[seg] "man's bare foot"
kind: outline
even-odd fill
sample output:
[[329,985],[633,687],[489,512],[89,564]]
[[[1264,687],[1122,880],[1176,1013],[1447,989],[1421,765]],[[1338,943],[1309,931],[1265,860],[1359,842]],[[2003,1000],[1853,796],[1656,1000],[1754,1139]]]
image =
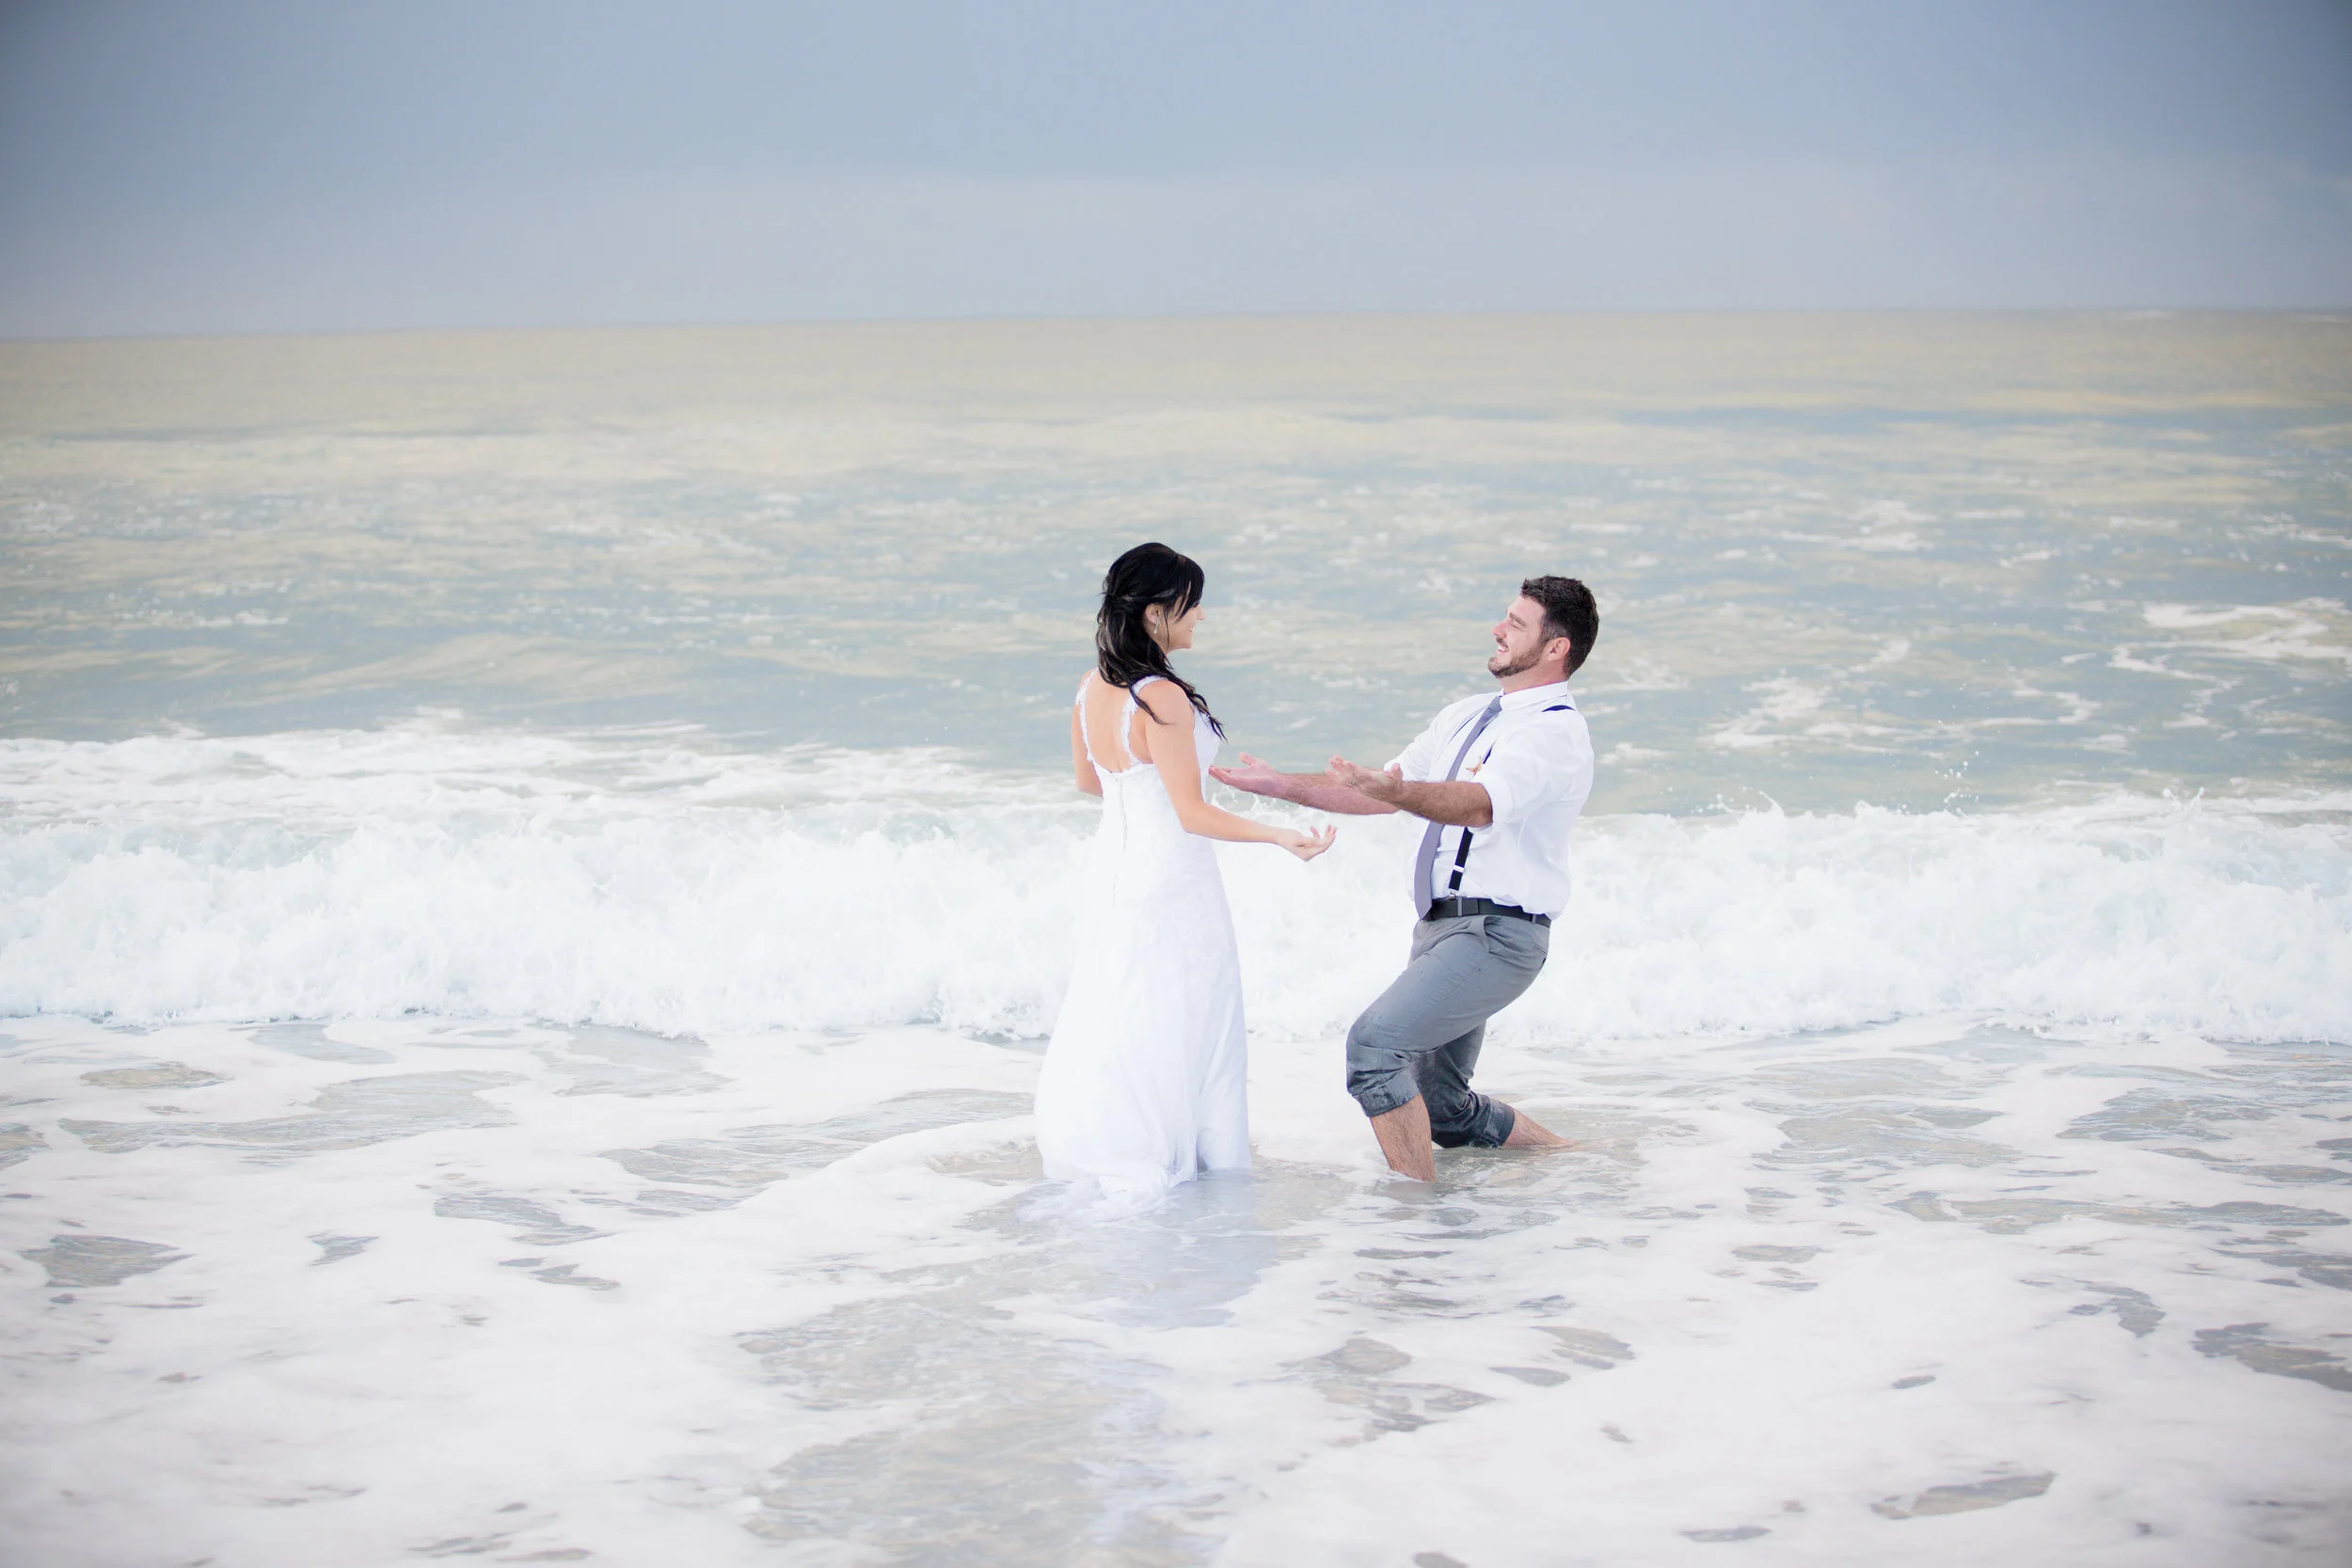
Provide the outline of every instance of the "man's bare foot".
[[1564,1151],[1578,1148],[1577,1143],[1560,1137],[1535,1122],[1525,1112],[1515,1109],[1515,1122],[1503,1147]]
[[1425,1103],[1418,1095],[1404,1104],[1371,1118],[1371,1125],[1383,1154],[1392,1172],[1420,1181],[1435,1181],[1434,1148]]

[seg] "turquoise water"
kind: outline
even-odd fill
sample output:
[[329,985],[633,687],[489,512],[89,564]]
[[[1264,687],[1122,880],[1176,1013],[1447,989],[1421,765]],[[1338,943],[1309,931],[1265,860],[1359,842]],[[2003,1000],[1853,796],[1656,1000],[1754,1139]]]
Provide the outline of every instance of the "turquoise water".
[[1159,536],[1205,562],[1213,613],[1191,667],[1241,744],[1303,768],[1334,752],[1388,755],[1438,703],[1480,682],[1486,628],[1527,573],[1581,575],[1600,595],[1605,632],[1580,683],[1604,754],[1596,811],[2025,805],[2087,787],[2271,796],[2341,784],[2352,712],[2352,323],[2341,318],[1890,317],[1055,324],[0,347],[0,528],[5,528],[7,734],[83,738],[374,726],[433,714],[466,728],[685,724],[749,744],[945,745],[979,763],[1046,768],[1060,755],[1060,709],[1086,661],[1092,587],[1118,548]]
[[[2319,1568],[2351,1547],[2352,1319],[2352,324],[2341,319],[1887,316],[1026,324],[0,346],[0,1297],[11,1401],[0,1419],[0,1541],[40,1563],[507,1561],[1624,1568],[2084,1562]],[[1189,666],[1239,744],[1291,767],[1390,754],[1440,702],[1481,685],[1488,625],[1527,572],[1582,575],[1605,613],[1579,693],[1602,755],[1546,972],[1491,1027],[1479,1080],[1580,1144],[1564,1157],[1449,1150],[1431,1187],[1390,1180],[1341,1081],[1341,1035],[1403,958],[1411,820],[1353,819],[1316,863],[1224,846],[1248,1008],[1254,1167],[1117,1222],[1068,1215],[1039,1176],[1025,1106],[1063,987],[1091,802],[1069,786],[1066,724],[1102,564],[1149,536],[1205,561],[1212,613]]]

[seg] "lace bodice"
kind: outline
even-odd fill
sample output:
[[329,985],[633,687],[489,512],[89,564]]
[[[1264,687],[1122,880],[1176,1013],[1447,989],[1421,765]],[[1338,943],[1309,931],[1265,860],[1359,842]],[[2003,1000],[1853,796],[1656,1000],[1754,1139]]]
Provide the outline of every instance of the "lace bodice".
[[[1080,712],[1080,734],[1088,757],[1108,791],[1112,781],[1141,770],[1156,776],[1156,764],[1134,756],[1127,747],[1134,721],[1140,707],[1136,693],[1152,684],[1164,682],[1165,677],[1148,676],[1128,690],[1114,730],[1120,752],[1114,762],[1108,765],[1095,751],[1091,728],[1085,721],[1084,705],[1088,687],[1100,677],[1090,673],[1081,685],[1076,700]],[[1205,715],[1193,709],[1196,759],[1205,787],[1206,774],[1216,758],[1222,742]]]

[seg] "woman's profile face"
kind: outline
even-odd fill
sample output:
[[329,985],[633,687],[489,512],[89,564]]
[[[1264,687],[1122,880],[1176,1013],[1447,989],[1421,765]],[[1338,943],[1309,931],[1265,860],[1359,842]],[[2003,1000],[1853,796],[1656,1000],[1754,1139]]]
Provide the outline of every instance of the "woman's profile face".
[[1192,648],[1195,629],[1205,621],[1205,607],[1203,603],[1195,603],[1180,616],[1170,620],[1165,618],[1165,611],[1156,619],[1159,625],[1159,639],[1163,647],[1170,652]]

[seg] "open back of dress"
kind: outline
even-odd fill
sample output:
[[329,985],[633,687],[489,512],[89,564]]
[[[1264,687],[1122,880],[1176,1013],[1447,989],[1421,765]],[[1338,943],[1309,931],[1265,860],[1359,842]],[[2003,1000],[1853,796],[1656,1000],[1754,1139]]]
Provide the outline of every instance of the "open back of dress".
[[[1087,687],[1081,686],[1080,729],[1104,790],[1104,814],[1089,855],[1072,977],[1041,1071],[1037,1097],[1037,1136],[1048,1177],[1095,1183],[1121,1205],[1146,1203],[1203,1170],[1248,1165],[1246,1037],[1237,950],[1213,844],[1183,830],[1156,765],[1128,755],[1125,741],[1137,704],[1130,691],[1116,728],[1120,754],[1101,758],[1083,709]],[[1195,738],[1203,782],[1219,742],[1206,720],[1195,713]]]

